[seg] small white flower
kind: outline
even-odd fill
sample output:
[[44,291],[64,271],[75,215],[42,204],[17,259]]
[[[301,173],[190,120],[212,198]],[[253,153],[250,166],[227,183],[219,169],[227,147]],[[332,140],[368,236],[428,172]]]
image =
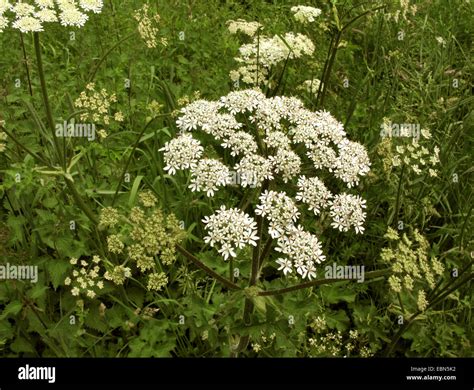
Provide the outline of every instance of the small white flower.
[[282,270],[285,276],[289,273],[292,273],[293,269],[292,268],[292,262],[288,259],[280,258],[276,260],[276,263],[280,265],[281,266],[277,269],[280,270]]
[[231,178],[229,170],[227,166],[216,160],[212,159],[201,159],[196,166],[191,169],[192,176],[191,179],[191,183],[188,187],[193,191],[205,191],[207,196],[212,197],[219,187],[225,186],[231,183]]
[[314,22],[317,17],[321,15],[322,12],[321,9],[316,8],[307,6],[294,6],[290,9],[294,14],[295,19],[299,22],[305,24]]
[[14,21],[12,27],[19,30],[24,33],[33,32],[39,32],[43,31],[43,27],[41,24],[40,20],[31,16],[24,16]]
[[353,226],[356,232],[357,233],[363,233],[365,229],[363,225],[366,215],[366,213],[362,210],[366,208],[366,201],[359,196],[344,193],[342,194],[338,194],[334,196],[333,200],[330,201],[330,214],[333,219],[331,226],[341,231],[346,232]]
[[158,150],[160,151],[164,151],[164,160],[166,165],[163,170],[170,172],[168,174],[174,175],[177,170],[187,169],[196,167],[197,162],[201,157],[204,149],[199,141],[195,139],[189,134],[183,134],[166,143],[164,147]]
[[247,214],[242,212],[236,208],[227,209],[224,205],[212,215],[204,217],[203,221],[208,234],[203,240],[213,246],[220,246],[218,251],[226,261],[229,256],[236,257],[236,249],[241,249],[248,245],[256,246],[258,239],[256,227],[256,222]]

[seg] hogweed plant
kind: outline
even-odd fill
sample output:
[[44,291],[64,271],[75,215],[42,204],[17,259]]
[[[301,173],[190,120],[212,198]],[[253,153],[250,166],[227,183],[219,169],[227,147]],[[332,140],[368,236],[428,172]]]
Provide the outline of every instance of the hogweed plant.
[[65,285],[71,286],[71,295],[92,299],[101,294],[100,290],[104,289],[104,283],[111,282],[116,286],[123,286],[127,279],[131,279],[146,291],[160,291],[168,284],[168,278],[165,271],[167,267],[171,267],[176,259],[176,244],[183,239],[183,232],[176,217],[172,214],[166,216],[157,205],[157,198],[149,191],[143,191],[138,194],[140,206],[135,206],[123,214],[117,209],[109,206],[102,209],[99,219],[99,229],[107,234],[106,239],[107,255],[102,258],[98,255],[93,255],[91,261],[84,259],[70,259],[71,264],[82,269],[73,269],[72,274],[65,279]]
[[[222,205],[212,214],[203,217],[202,222],[207,233],[203,241],[217,250],[223,261],[236,260],[251,262],[251,272],[248,276],[250,288],[258,284],[263,266],[277,267],[285,277],[310,281],[316,277],[318,266],[326,260],[320,239],[321,234],[328,225],[342,232],[354,231],[357,235],[364,232],[366,202],[359,194],[353,193],[361,178],[370,171],[370,162],[364,146],[349,139],[342,125],[327,111],[308,111],[297,98],[280,96],[268,98],[258,90],[247,89],[231,92],[217,101],[197,100],[181,109],[181,115],[176,122],[180,132],[162,148],[166,171],[173,176],[182,171],[189,174],[189,190],[210,200],[217,194],[224,191],[235,192],[235,183],[243,190],[236,206]],[[308,230],[300,223],[300,219],[320,217],[320,228],[316,232]],[[246,299],[244,318],[248,323],[252,300]],[[235,350],[243,349],[245,343],[241,343]],[[252,247],[252,255],[246,250]]]

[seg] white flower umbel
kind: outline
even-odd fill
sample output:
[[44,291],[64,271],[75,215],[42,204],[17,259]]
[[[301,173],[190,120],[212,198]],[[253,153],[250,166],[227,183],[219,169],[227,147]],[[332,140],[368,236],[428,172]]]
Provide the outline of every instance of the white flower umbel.
[[234,59],[241,65],[238,69],[231,71],[230,76],[233,81],[241,80],[245,83],[251,85],[257,85],[261,83],[268,83],[267,79],[270,69],[287,60],[291,60],[300,58],[306,55],[311,55],[315,49],[313,42],[304,34],[289,32],[282,36],[276,35],[272,37],[261,35],[254,38],[252,43],[242,45],[239,49],[239,55]]
[[316,236],[306,231],[300,225],[278,238],[278,244],[275,250],[283,255],[287,255],[287,259],[280,258],[276,261],[285,274],[290,273],[295,269],[298,274],[303,278],[311,279],[316,277],[316,264],[319,264],[325,260],[325,257],[322,253],[321,244]]
[[308,209],[313,211],[315,215],[319,215],[322,209],[326,208],[329,204],[329,202],[332,197],[331,193],[320,179],[316,177],[307,178],[304,176],[299,177],[297,185],[299,190],[294,198],[297,200],[307,204],[308,205]]
[[242,158],[239,163],[236,164],[234,168],[240,177],[242,187],[255,187],[262,184],[265,179],[273,179],[272,168],[272,164],[271,160],[265,158],[259,155],[255,154],[249,153]]
[[293,200],[283,192],[270,191],[266,190],[259,198],[260,202],[255,209],[255,214],[265,217],[269,222],[268,232],[273,239],[281,236],[286,232],[292,230],[300,214]]
[[256,154],[258,146],[254,139],[254,137],[247,133],[243,131],[238,131],[240,132],[230,133],[228,137],[221,145],[224,148],[230,149],[230,154],[233,156],[249,154]]
[[212,197],[219,187],[224,186],[231,183],[231,176],[228,167],[219,161],[212,159],[201,159],[195,167],[191,169],[192,176],[191,179],[191,183],[189,187],[192,191],[202,191],[206,192],[207,196]]
[[103,7],[103,0],[36,0],[22,1],[13,3],[6,0],[0,0],[0,32],[7,28],[11,20],[11,27],[19,30],[24,33],[44,31],[43,23],[49,23],[58,22],[63,26],[83,27],[88,19],[87,12],[100,13]]
[[331,225],[335,228],[346,233],[351,227],[354,227],[356,233],[363,233],[364,229],[363,224],[365,220],[366,213],[362,210],[366,208],[366,201],[359,196],[344,193],[333,196],[335,197],[330,202],[330,216],[332,217],[333,221]]
[[[351,188],[369,171],[370,165],[364,145],[348,140],[342,124],[326,111],[309,111],[298,98],[278,97],[268,98],[258,90],[249,89],[232,92],[216,101],[197,100],[182,108],[177,123],[180,132],[160,150],[164,152],[165,170],[172,176],[178,171],[190,169],[190,190],[212,197],[219,191],[220,200],[224,198],[231,202],[238,196],[243,196],[241,202],[250,215],[262,220],[262,235],[278,241],[277,267],[285,274],[307,279],[314,278],[317,264],[324,260],[318,238],[297,224],[301,213],[307,213],[312,218],[327,209],[332,220],[332,227],[345,232],[352,228],[358,233],[364,233],[365,201],[357,195],[343,194],[332,194],[321,179],[317,176],[320,172]],[[242,234],[241,241],[247,243],[249,231],[231,230],[234,235],[232,240],[222,238],[217,228],[208,236],[224,258],[233,257],[237,252],[238,234]],[[244,213],[235,209],[231,212],[224,207],[225,212],[221,217],[227,229],[232,229],[232,218],[236,219]]]
[[230,20],[226,22],[228,29],[231,34],[236,34],[240,32],[241,33],[250,37],[253,37],[256,33],[262,26],[260,23],[254,21],[252,22],[248,22],[242,19],[238,19],[236,20]]
[[321,9],[316,8],[307,6],[295,6],[291,8],[291,10],[294,14],[294,18],[299,22],[305,24],[309,23],[313,23],[317,17],[321,15],[322,12]]
[[198,161],[200,159],[204,149],[199,141],[195,139],[189,134],[183,134],[166,143],[164,147],[158,150],[164,151],[164,160],[166,165],[163,169],[173,176],[177,170],[195,168]]
[[213,247],[218,246],[218,251],[226,261],[229,256],[236,257],[236,250],[241,249],[248,245],[257,246],[256,241],[259,239],[257,235],[257,225],[253,218],[236,208],[227,209],[224,205],[212,215],[207,216],[202,220],[209,235],[204,237],[204,241]]
[[347,184],[348,188],[350,188],[359,183],[359,176],[364,176],[370,171],[370,161],[366,149],[360,144],[346,140],[339,145],[339,155],[335,161],[335,165],[334,172],[335,176],[339,178]]
[[286,183],[288,182],[300,173],[301,167],[301,159],[294,151],[286,149],[278,149],[277,154],[268,158],[273,163],[274,167],[275,173],[281,173],[282,180]]

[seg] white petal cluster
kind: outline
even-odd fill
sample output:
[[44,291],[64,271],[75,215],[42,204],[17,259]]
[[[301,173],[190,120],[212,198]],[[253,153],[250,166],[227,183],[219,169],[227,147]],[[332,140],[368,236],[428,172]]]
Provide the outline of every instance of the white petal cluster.
[[335,161],[335,166],[333,169],[335,176],[339,178],[347,184],[348,188],[350,188],[359,183],[359,177],[364,176],[369,172],[371,164],[366,150],[363,145],[347,140],[339,145],[339,155]]
[[266,190],[259,198],[260,202],[256,207],[255,214],[265,217],[269,222],[268,232],[272,238],[277,238],[285,234],[289,231],[293,230],[294,224],[297,220],[300,214],[293,200],[283,192],[270,191]]
[[267,77],[271,68],[286,61],[300,58],[306,55],[311,55],[315,49],[313,42],[305,34],[289,32],[282,36],[276,35],[272,37],[262,35],[254,38],[253,42],[242,45],[239,49],[239,54],[235,59],[241,66],[237,69],[232,71],[230,75],[233,81],[240,80],[247,84],[256,85],[268,82]]
[[252,22],[248,22],[242,19],[238,19],[236,20],[230,20],[226,22],[228,29],[231,34],[236,34],[240,32],[241,33],[250,37],[253,37],[256,33],[262,26],[260,23],[254,21]]
[[164,152],[164,160],[166,165],[163,169],[173,176],[177,170],[195,168],[198,161],[201,157],[204,149],[199,141],[195,139],[189,134],[183,134],[166,143],[164,147],[159,150]]
[[309,149],[307,153],[308,157],[312,160],[313,164],[316,169],[321,169],[326,168],[330,170],[334,167],[337,160],[336,153],[334,149],[325,145],[324,143],[316,143],[309,146],[308,149]]
[[205,228],[208,232],[208,236],[204,237],[204,241],[213,247],[218,246],[218,251],[226,261],[229,256],[236,257],[236,250],[241,249],[248,245],[256,246],[256,241],[258,240],[257,231],[257,225],[253,218],[236,208],[227,209],[224,205],[212,215],[207,216],[202,220],[205,225]]
[[7,0],[0,0],[0,33],[9,25],[9,20],[12,20],[12,28],[17,29],[24,33],[44,31],[43,23],[50,23],[59,21],[61,25],[66,26],[82,27],[88,19],[87,12],[100,13],[103,7],[103,0],[40,0],[15,2],[14,4]]
[[206,192],[207,196],[212,197],[220,186],[225,186],[231,183],[231,176],[228,167],[219,161],[214,159],[201,159],[194,168],[191,169],[191,183],[188,187],[193,191],[202,191]]
[[[316,265],[324,259],[318,238],[297,224],[300,213],[299,207],[304,207],[315,215],[320,215],[326,208],[332,220],[332,227],[345,232],[352,228],[358,233],[364,233],[365,201],[360,196],[348,194],[332,194],[320,178],[309,175],[316,170],[324,170],[351,189],[371,168],[366,150],[362,145],[348,140],[342,124],[326,111],[313,112],[306,109],[298,98],[278,97],[268,98],[259,90],[249,89],[232,92],[216,101],[197,100],[182,108],[177,123],[180,133],[162,148],[166,165],[165,170],[172,174],[181,169],[189,169],[191,174],[189,189],[212,196],[224,187],[239,185],[244,188],[266,188],[260,195],[253,212],[264,219],[264,231],[272,238],[278,240],[279,257],[277,263],[283,273],[310,279],[316,276]],[[239,242],[248,242],[250,231],[234,229],[232,225],[246,224],[239,221],[237,208],[232,211],[223,208],[221,222],[225,228],[224,239],[216,227],[208,237],[209,242],[218,244],[219,253],[226,258],[235,256]],[[209,141],[209,146],[204,147],[194,136],[200,133]],[[231,232],[233,239],[226,238]]]
[[295,270],[303,279],[307,278],[310,280],[316,277],[316,264],[319,264],[326,259],[321,250],[321,244],[316,236],[306,231],[299,225],[286,234],[278,238],[276,251],[287,257],[277,259],[276,262],[280,265],[279,270],[283,270],[284,274],[291,273]]
[[250,89],[245,89],[247,90],[234,91],[225,96],[220,98],[220,104],[228,111],[233,115],[240,113],[251,112],[255,111],[266,98],[262,92],[256,90]]
[[283,149],[278,149],[277,154],[268,158],[273,164],[275,173],[280,173],[283,181],[287,183],[300,173],[301,167],[301,158],[293,151],[285,148]]
[[366,201],[359,196],[343,193],[334,196],[334,197],[330,202],[330,216],[332,217],[333,221],[331,225],[335,228],[346,233],[353,226],[356,233],[363,233],[365,229],[363,225],[366,217],[366,212],[363,211],[366,207]]
[[294,15],[294,18],[299,22],[305,24],[309,23],[313,23],[317,17],[321,15],[322,12],[321,9],[316,8],[307,6],[293,6],[291,9]]
[[319,215],[322,209],[326,208],[329,204],[329,202],[332,197],[331,193],[320,179],[316,177],[306,178],[306,176],[300,176],[297,183],[298,187],[298,191],[295,197],[295,199],[304,203],[308,205],[308,209],[313,211],[315,215]]
[[255,187],[262,184],[265,179],[273,179],[272,169],[273,167],[271,160],[265,158],[259,155],[255,154],[247,154],[235,165],[234,170],[238,173],[241,180],[241,187]]
[[319,79],[315,78],[310,80],[305,80],[298,88],[298,89],[303,90],[314,95],[316,95],[318,92],[321,82]]
[[179,111],[183,114],[176,122],[178,128],[182,131],[191,131],[199,128],[206,133],[212,135],[217,139],[222,139],[230,133],[232,133],[243,125],[237,122],[233,115],[224,113],[224,114],[219,113],[219,109],[221,108],[221,103],[201,99],[193,102]]
[[221,144],[221,147],[230,149],[230,154],[233,156],[248,154],[256,154],[258,146],[254,139],[254,137],[247,133],[243,131],[238,131],[230,134],[226,140]]
[[268,148],[281,149],[289,149],[291,144],[291,140],[281,131],[268,131],[264,139],[264,141]]
[[24,33],[31,32],[39,32],[43,31],[43,27],[39,19],[36,18],[31,16],[24,16],[17,19],[13,22],[12,27],[19,30]]

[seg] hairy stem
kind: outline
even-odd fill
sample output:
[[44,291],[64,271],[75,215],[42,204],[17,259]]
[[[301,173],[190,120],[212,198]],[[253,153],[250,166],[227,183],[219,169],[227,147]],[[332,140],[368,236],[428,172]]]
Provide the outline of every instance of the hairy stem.
[[183,255],[189,260],[212,277],[218,280],[227,287],[232,290],[240,290],[241,288],[237,285],[224,277],[220,275],[208,267],[193,255],[181,246],[177,244],[176,247],[177,251]]
[[[282,294],[306,288],[328,284],[340,282],[347,282],[353,279],[326,279],[318,279],[300,284],[293,286],[274,290],[262,291],[257,294],[260,296],[269,296]],[[386,276],[392,273],[391,269],[387,268],[387,269],[380,270],[368,272],[364,275],[364,279],[372,279],[377,278],[382,276]]]
[[38,32],[34,32],[34,42],[38,73],[40,81],[42,97],[44,106],[46,113],[46,117],[48,125],[52,134],[54,145],[56,150],[57,156],[62,167],[65,169],[65,163],[61,154],[61,150],[59,146],[58,140],[55,133],[55,129],[53,117],[48,95],[44,73],[40,41]]

